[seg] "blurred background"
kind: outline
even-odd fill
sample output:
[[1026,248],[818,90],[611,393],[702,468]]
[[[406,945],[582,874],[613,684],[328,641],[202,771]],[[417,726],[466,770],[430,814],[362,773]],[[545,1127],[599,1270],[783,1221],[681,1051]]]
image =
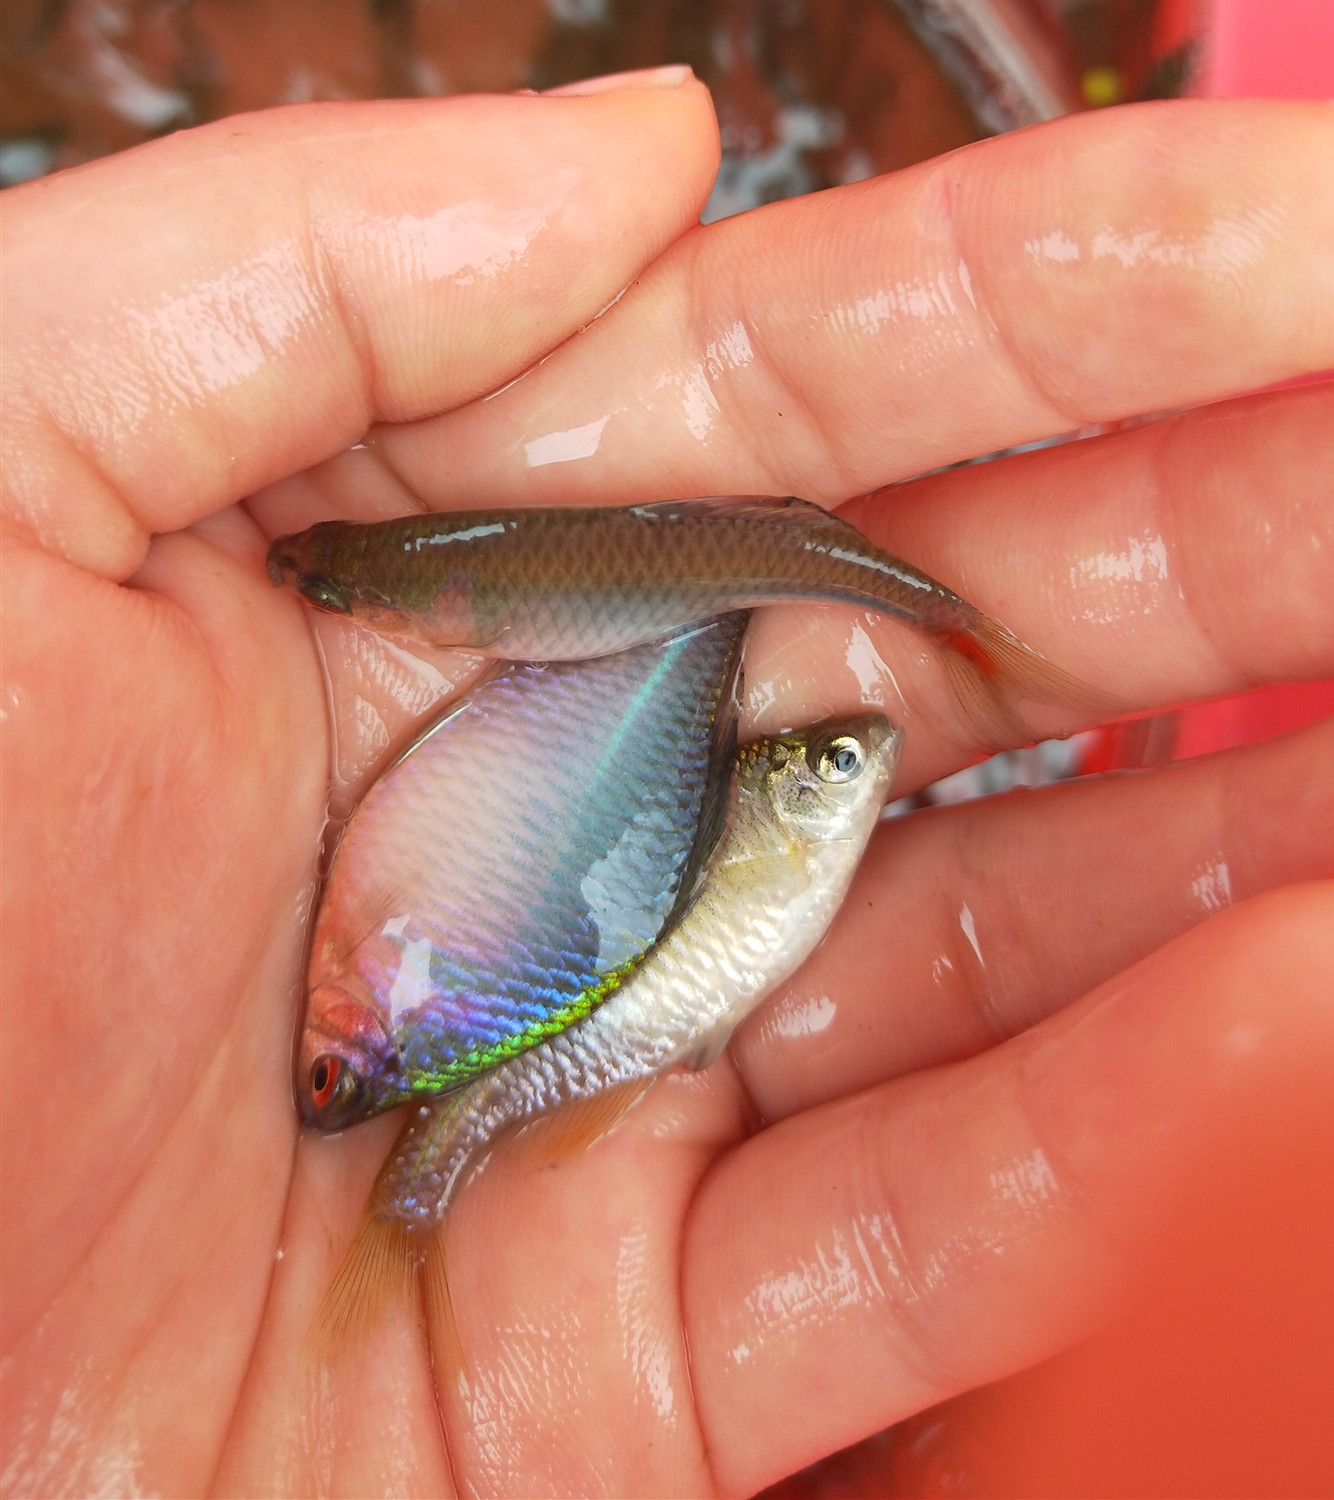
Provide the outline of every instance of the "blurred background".
[[1079,108],[1180,90],[1189,65],[1189,36],[1160,37],[1156,0],[488,0],[156,0],[5,0],[0,41],[0,131],[6,184],[118,150],[175,128],[257,108],[292,102],[546,88],[601,73],[685,60],[708,83],[717,102],[726,156],[711,215],[901,167],[990,133]]
[[[0,13],[0,185],[10,186],[198,123],[283,103],[548,88],[591,75],[687,61],[714,93],[724,154],[705,220],[893,170],[986,136],[1071,112],[1181,94],[1327,98],[1334,94],[1334,0],[485,0],[5,0]],[[1183,1213],[1180,1241],[1164,1248],[1161,1277],[1119,1327],[1037,1369],[928,1411],[773,1488],[770,1498],[912,1495],[1334,1495],[1334,1145],[1328,1109],[1297,1100],[1245,1128],[1220,1154],[1220,1174]],[[894,807],[899,812],[1097,771],[1156,764],[1264,738],[1334,713],[1334,682],[1285,686],[1182,709],[992,758]]]

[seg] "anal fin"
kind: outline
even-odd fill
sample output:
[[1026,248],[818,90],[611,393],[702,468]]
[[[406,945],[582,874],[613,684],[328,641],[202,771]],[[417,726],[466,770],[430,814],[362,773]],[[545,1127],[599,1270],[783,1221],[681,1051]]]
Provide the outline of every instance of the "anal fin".
[[649,1075],[606,1088],[593,1095],[572,1102],[535,1122],[524,1134],[519,1149],[525,1159],[548,1164],[580,1153],[613,1130],[647,1093],[656,1081],[656,1075]]

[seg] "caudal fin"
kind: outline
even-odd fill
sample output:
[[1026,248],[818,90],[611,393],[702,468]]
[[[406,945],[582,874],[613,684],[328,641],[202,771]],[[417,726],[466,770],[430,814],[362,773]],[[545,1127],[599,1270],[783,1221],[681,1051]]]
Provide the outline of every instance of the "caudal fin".
[[368,1210],[361,1220],[355,1236],[334,1279],[327,1290],[309,1336],[309,1352],[322,1364],[332,1363],[360,1344],[372,1327],[395,1305],[413,1306],[416,1296],[420,1238],[404,1221],[378,1217]]
[[978,610],[968,622],[938,633],[942,660],[954,691],[970,721],[989,748],[1006,748],[1033,739],[1033,733],[1019,706],[1025,699],[1072,710],[1088,720],[1106,719],[1122,711],[1113,698],[1057,666],[1019,640],[995,620]]
[[472,1381],[457,1323],[447,1277],[444,1228],[442,1224],[427,1238],[420,1270],[421,1291],[433,1374],[438,1390],[451,1385],[460,1400],[466,1402],[471,1395]]

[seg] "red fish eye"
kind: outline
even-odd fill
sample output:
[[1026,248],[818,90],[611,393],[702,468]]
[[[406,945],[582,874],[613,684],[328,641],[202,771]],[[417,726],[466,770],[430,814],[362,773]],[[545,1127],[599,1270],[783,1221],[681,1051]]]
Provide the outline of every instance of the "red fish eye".
[[337,1091],[342,1067],[340,1059],[330,1055],[323,1055],[316,1060],[311,1071],[312,1102],[316,1108],[324,1108],[332,1101]]

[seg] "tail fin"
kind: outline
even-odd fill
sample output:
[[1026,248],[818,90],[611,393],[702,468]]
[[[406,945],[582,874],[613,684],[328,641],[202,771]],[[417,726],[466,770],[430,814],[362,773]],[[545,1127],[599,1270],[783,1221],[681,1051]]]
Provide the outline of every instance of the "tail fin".
[[445,1255],[445,1228],[443,1222],[424,1230],[413,1230],[402,1220],[379,1218],[368,1210],[322,1303],[308,1341],[309,1352],[318,1365],[330,1366],[350,1354],[395,1303],[424,1314],[431,1363],[437,1385],[454,1382],[460,1396],[466,1399],[472,1386],[448,1286]]
[[445,1247],[445,1232],[443,1224],[427,1236],[420,1271],[421,1294],[434,1379],[438,1390],[443,1388],[452,1383],[460,1400],[466,1402],[471,1394],[472,1384],[448,1284]]
[[396,1303],[411,1305],[417,1294],[416,1277],[421,1237],[402,1220],[381,1218],[366,1211],[335,1278],[327,1290],[309,1336],[309,1350],[320,1363],[332,1364],[360,1342],[379,1319]]
[[969,718],[990,748],[1004,748],[1032,740],[1033,734],[1018,706],[1020,700],[1031,700],[1067,708],[1095,720],[1114,716],[1124,710],[1114,699],[1047,660],[1027,646],[995,620],[979,611],[966,623],[937,634],[944,665],[956,695]]

